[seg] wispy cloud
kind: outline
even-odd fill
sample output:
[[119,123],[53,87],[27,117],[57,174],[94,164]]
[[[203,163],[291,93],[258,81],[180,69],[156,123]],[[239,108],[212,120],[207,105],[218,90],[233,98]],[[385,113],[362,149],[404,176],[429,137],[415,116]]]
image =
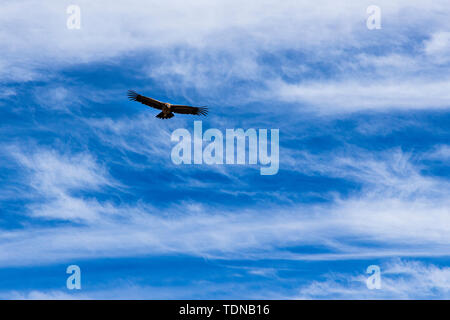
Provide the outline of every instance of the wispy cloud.
[[[25,150],[14,147],[9,147],[10,154],[23,169],[21,178],[25,185],[31,188],[35,200],[29,207],[31,215],[51,219],[57,219],[81,221],[98,219],[98,215],[106,209],[95,199],[85,199],[74,196],[73,192],[81,191],[98,190],[109,186],[118,185],[109,175],[106,169],[97,163],[91,155],[87,153],[71,154],[61,154],[49,149]],[[107,211],[115,211],[110,207]]]
[[301,281],[298,287],[282,291],[279,286],[273,287],[268,283],[261,281],[261,277],[269,277],[281,283],[290,279],[275,274],[283,269],[239,267],[255,277],[259,277],[258,286],[264,290],[255,290],[253,282],[240,282],[240,277],[231,278],[227,283],[212,283],[208,281],[203,281],[167,287],[151,286],[130,282],[116,281],[114,287],[106,290],[102,287],[88,288],[79,292],[64,290],[47,289],[39,290],[20,290],[0,292],[0,297],[7,299],[130,299],[179,299],[186,298],[186,291],[189,291],[189,297],[195,299],[204,299],[210,297],[221,299],[231,299],[244,296],[254,299],[448,299],[450,292],[450,271],[448,267],[409,259],[395,259],[380,263],[381,277],[381,289],[369,290],[366,285],[367,278],[371,275],[365,273],[365,269],[349,272],[333,272],[318,274],[318,280],[311,281],[307,280]]
[[433,34],[429,40],[425,42],[425,46],[424,50],[426,54],[436,61],[438,63],[445,63],[449,61],[450,51],[450,32],[440,31]]
[[[448,69],[445,58],[448,48],[448,22],[440,12],[448,12],[446,1],[434,1],[431,7],[420,1],[379,1],[384,22],[383,29],[377,32],[383,35],[381,47],[377,35],[368,31],[365,26],[367,2],[341,3],[325,0],[313,4],[307,1],[286,1],[282,3],[272,1],[222,2],[199,1],[194,5],[175,0],[167,2],[163,5],[146,1],[131,0],[125,12],[120,4],[81,1],[82,28],[76,31],[65,28],[66,13],[64,3],[55,1],[42,5],[27,1],[6,3],[1,21],[6,25],[15,17],[22,16],[20,26],[12,33],[3,33],[4,54],[0,64],[4,64],[3,79],[21,80],[45,78],[61,69],[82,62],[113,61],[123,57],[144,52],[152,58],[143,59],[140,68],[131,68],[137,78],[155,80],[168,92],[192,98],[188,93],[191,88],[212,99],[223,97],[224,90],[237,81],[247,82],[242,92],[255,92],[248,97],[244,94],[233,96],[231,89],[220,102],[230,104],[230,99],[259,96],[267,91],[271,99],[281,103],[287,101],[311,105],[312,110],[335,112],[400,108],[405,109],[448,108],[448,82],[442,68]],[[285,56],[292,51],[303,57],[308,57],[303,64],[289,64]],[[317,65],[330,69],[327,73],[319,74]],[[371,52],[375,45],[384,49],[379,53]],[[414,25],[409,24],[408,15],[414,15]],[[59,90],[55,98],[64,92]],[[414,48],[407,53],[406,47]],[[414,80],[410,78],[415,69]],[[48,71],[50,61],[53,67]],[[147,22],[153,21],[150,27]]]
[[317,110],[322,113],[341,113],[365,110],[412,109],[423,109],[427,110],[438,109],[447,109],[450,104],[450,83],[448,79],[430,82],[425,79],[407,83],[398,83],[398,80],[388,80],[390,79],[379,82],[349,81],[322,83],[324,82],[305,83],[294,85],[283,83],[272,85],[273,89],[272,93],[277,94],[280,99],[290,102],[296,102],[304,104],[299,108],[308,110],[309,109]]
[[[385,196],[390,195],[400,198],[417,197],[433,197],[437,196],[444,197],[447,192],[448,180],[422,175],[420,165],[413,165],[413,157],[421,157],[417,154],[405,153],[398,148],[376,153],[350,146],[338,152],[329,153],[313,154],[305,151],[286,149],[286,165],[288,170],[297,171],[310,175],[322,175],[350,179],[362,183],[364,190],[370,194],[381,194]],[[445,157],[445,148],[441,148],[431,154],[425,153],[423,157]]]
[[[5,232],[2,237],[0,264],[5,266],[51,262],[76,258],[113,257],[147,254],[163,254],[180,253],[226,259],[246,258],[329,259],[390,256],[445,256],[450,242],[448,218],[448,195],[438,180],[423,177],[402,154],[376,162],[363,162],[357,166],[359,160],[339,159],[328,163],[327,171],[333,174],[345,173],[364,181],[366,188],[362,194],[345,199],[336,198],[333,204],[319,205],[294,205],[287,209],[279,208],[274,204],[265,209],[246,209],[241,212],[230,212],[202,206],[199,211],[196,202],[166,209],[163,215],[150,206],[143,203],[137,205],[119,204],[77,196],[69,191],[87,190],[114,185],[108,178],[109,174],[87,155],[72,155],[70,163],[67,156],[44,151],[28,157],[16,156],[31,174],[33,186],[44,201],[31,206],[33,216],[82,221],[84,226],[45,227]],[[316,245],[327,248],[328,253],[306,254],[290,253],[286,247]],[[366,248],[361,242],[377,246],[375,250]],[[51,241],[52,246],[44,246]]]
[[446,267],[440,267],[432,264],[424,263],[412,260],[399,260],[392,261],[381,266],[381,274],[382,284],[381,289],[369,290],[366,286],[367,274],[332,274],[324,275],[325,281],[315,281],[301,288],[297,297],[301,299],[448,299],[450,296],[450,268]]

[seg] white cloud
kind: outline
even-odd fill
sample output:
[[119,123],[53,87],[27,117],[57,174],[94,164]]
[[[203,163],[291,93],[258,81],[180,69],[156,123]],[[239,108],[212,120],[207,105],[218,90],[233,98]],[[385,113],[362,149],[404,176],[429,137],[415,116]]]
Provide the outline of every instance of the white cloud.
[[[170,137],[172,131],[178,128],[178,123],[167,123],[152,121],[156,115],[151,112],[146,112],[140,114],[135,117],[125,117],[115,120],[110,118],[92,119],[83,119],[89,126],[103,143],[123,152],[131,152],[145,156],[149,159],[162,163],[170,162],[170,151],[172,144]],[[135,163],[134,166],[140,166]]]
[[[179,253],[225,259],[248,258],[278,258],[312,260],[343,259],[394,256],[446,256],[450,242],[449,203],[448,190],[439,179],[422,176],[419,170],[412,165],[408,157],[400,153],[376,160],[344,159],[340,158],[328,162],[327,172],[337,176],[344,174],[363,183],[364,189],[358,194],[346,199],[335,198],[334,203],[322,205],[301,205],[295,204],[283,209],[275,205],[265,205],[264,209],[256,208],[230,212],[188,202],[168,208],[161,212],[144,203],[133,205],[116,205],[69,194],[69,190],[76,189],[82,190],[110,184],[107,173],[99,175],[98,165],[88,156],[77,156],[76,165],[67,163],[67,155],[48,154],[45,150],[42,155],[36,154],[20,161],[25,164],[33,163],[32,176],[40,188],[37,194],[44,196],[45,201],[32,206],[34,215],[55,219],[65,219],[84,222],[82,226],[40,227],[30,227],[24,230],[4,230],[0,239],[0,266],[31,265],[37,263],[49,263],[77,258],[89,258],[135,256],[143,254],[166,254]],[[285,247],[310,245],[327,247],[328,253],[307,254],[286,252]],[[324,169],[317,168],[305,168],[311,172]],[[50,164],[54,170],[45,170]],[[369,243],[372,247],[366,247],[362,243]]]
[[98,165],[98,164],[89,153],[71,154],[61,154],[53,150],[39,149],[29,152],[14,150],[12,154],[19,163],[32,172],[32,176],[29,177],[30,184],[37,189],[47,193],[59,193],[57,192],[73,189],[81,189],[86,188],[95,189],[111,183],[106,177],[107,173],[106,169]]
[[74,109],[78,109],[82,102],[81,99],[80,90],[75,91],[70,88],[59,85],[54,86],[42,87],[35,87],[33,91],[34,100],[36,104],[51,111],[51,112],[56,111],[68,113],[73,113]]
[[366,286],[366,280],[369,275],[363,274],[359,275],[349,274],[331,274],[325,275],[326,280],[322,281],[315,281],[301,288],[297,299],[449,299],[450,295],[450,268],[446,267],[441,267],[431,264],[426,264],[418,261],[399,260],[392,261],[381,266],[381,289],[369,290]]
[[10,154],[24,170],[24,183],[33,189],[34,198],[39,201],[29,206],[30,213],[34,216],[50,219],[59,219],[80,221],[98,219],[100,214],[105,212],[114,213],[114,209],[109,204],[101,204],[95,199],[86,199],[74,197],[71,193],[77,191],[99,190],[106,187],[116,186],[120,185],[112,179],[105,168],[98,164],[89,153],[70,154],[61,154],[49,149],[23,150],[16,147],[9,147]]
[[439,63],[445,63],[449,61],[450,53],[450,32],[440,31],[433,34],[429,40],[425,42],[425,47],[424,49],[425,53]]
[[57,290],[50,290],[46,291],[38,290],[33,290],[31,291],[23,291],[25,292],[17,291],[6,292],[0,293],[1,299],[22,300],[86,300],[91,298],[83,293],[69,293]]
[[450,158],[450,145],[439,145],[434,147],[432,151],[425,155],[423,156],[427,159],[436,160],[444,162],[448,161]]
[[[371,2],[299,1],[197,1],[191,4],[181,0],[159,1],[129,0],[125,8],[123,4],[104,1],[80,1],[82,25],[81,30],[67,30],[66,25],[68,2],[50,1],[43,3],[32,1],[10,1],[5,3],[0,16],[0,48],[3,54],[0,60],[2,78],[7,81],[47,78],[62,68],[86,62],[108,62],[115,64],[119,58],[135,54],[150,57],[143,60],[141,68],[136,77],[157,79],[168,91],[180,93],[189,98],[186,89],[195,88],[205,96],[220,98],[221,103],[230,104],[230,100],[247,98],[247,90],[237,96],[223,97],[221,90],[225,84],[243,80],[249,80],[267,87],[270,96],[279,100],[310,104],[331,112],[385,109],[395,107],[406,109],[413,108],[448,108],[448,80],[443,76],[447,73],[436,69],[437,57],[445,57],[448,22],[449,9],[445,0],[428,3],[421,1],[380,1],[376,4],[382,8],[383,30],[369,31],[366,27],[366,9]],[[314,69],[318,63],[333,64],[335,60],[336,72],[330,80],[289,84],[272,81],[284,75],[302,75],[305,71]],[[278,61],[283,61],[283,50],[296,50],[308,57],[306,62],[282,63],[280,69],[270,69],[270,64],[261,63],[261,54],[269,53]],[[410,36],[413,31],[430,38],[423,43],[424,52],[397,53],[403,46],[416,47],[418,40]],[[360,53],[374,47],[393,47],[376,57]],[[260,100],[261,93],[258,89],[252,96]],[[373,74],[365,72],[367,67],[376,68]],[[381,78],[373,79],[374,74]]]
[[[114,287],[108,290],[93,288],[81,292],[57,290],[6,291],[0,292],[0,298],[5,299],[38,299],[42,300],[73,299],[187,299],[202,299],[214,297],[221,299],[238,299],[244,297],[254,299],[448,299],[450,295],[450,268],[413,260],[404,260],[396,259],[381,264],[381,290],[369,290],[366,286],[366,280],[369,275],[365,274],[363,269],[360,273],[330,273],[318,275],[325,280],[312,281],[300,287],[294,295],[272,288],[264,287],[264,282],[261,283],[263,290],[255,290],[246,283],[229,282],[211,285],[208,281],[191,282],[184,286],[173,285],[163,287],[141,286],[115,279]],[[278,270],[270,268],[248,268],[249,274],[265,277],[275,278],[280,281],[287,280],[276,275]],[[238,269],[248,269],[239,266]]]
[[42,290],[0,291],[0,299],[53,300],[65,299],[70,300],[75,299],[79,300],[102,299],[110,300],[121,299],[131,299],[135,300],[146,299],[163,299],[167,300],[178,299],[211,299],[211,297],[215,297],[219,299],[237,299],[244,296],[253,299],[263,298],[270,299],[279,296],[272,293],[269,288],[266,292],[256,292],[244,284],[238,283],[219,283],[207,281],[197,281],[187,282],[181,285],[173,284],[169,286],[148,286],[136,285],[129,281],[125,281],[117,279],[113,282],[109,283],[107,289],[99,288],[82,289],[81,292],[76,290]]
[[[419,166],[413,164],[414,159],[421,155],[406,153],[397,148],[375,153],[370,153],[365,150],[352,147],[348,147],[341,150],[330,153],[314,154],[301,150],[287,149],[283,150],[285,157],[284,162],[287,170],[297,171],[312,176],[316,175],[343,178],[361,183],[365,191],[372,195],[381,194],[388,197],[402,198],[421,197],[444,197],[447,191],[448,182],[444,179],[423,175]],[[428,152],[423,156],[428,157]]]
[[362,80],[358,82],[354,80],[348,81],[339,81],[315,82],[296,84],[290,84],[283,82],[274,83],[269,94],[274,96],[283,101],[299,103],[297,110],[315,110],[322,113],[345,113],[359,111],[384,110],[397,109],[401,110],[418,109],[426,109],[431,110],[450,108],[450,83],[448,79],[433,81],[420,80],[415,82],[410,80],[399,82],[393,78],[379,81],[370,81]]

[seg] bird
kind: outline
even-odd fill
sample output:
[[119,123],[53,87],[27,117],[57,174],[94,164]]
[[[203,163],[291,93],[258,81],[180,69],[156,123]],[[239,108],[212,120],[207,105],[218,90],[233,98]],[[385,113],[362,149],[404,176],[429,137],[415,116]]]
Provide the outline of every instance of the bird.
[[208,113],[208,108],[205,106],[200,107],[196,107],[184,105],[177,105],[159,101],[139,94],[132,90],[128,90],[128,97],[130,101],[136,101],[146,105],[163,111],[155,116],[160,119],[169,119],[174,117],[174,113],[185,114],[189,114],[202,116],[206,116]]

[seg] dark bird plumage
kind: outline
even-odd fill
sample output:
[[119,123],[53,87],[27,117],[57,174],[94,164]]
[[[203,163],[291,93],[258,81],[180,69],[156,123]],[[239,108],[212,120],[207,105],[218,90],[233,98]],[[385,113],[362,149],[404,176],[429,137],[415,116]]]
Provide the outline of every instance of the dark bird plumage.
[[129,100],[136,101],[146,105],[162,111],[162,112],[155,116],[161,119],[171,119],[174,115],[173,113],[185,114],[200,115],[206,116],[208,112],[208,108],[206,106],[200,107],[196,107],[184,105],[176,105],[159,101],[139,94],[132,90],[128,90],[128,96]]

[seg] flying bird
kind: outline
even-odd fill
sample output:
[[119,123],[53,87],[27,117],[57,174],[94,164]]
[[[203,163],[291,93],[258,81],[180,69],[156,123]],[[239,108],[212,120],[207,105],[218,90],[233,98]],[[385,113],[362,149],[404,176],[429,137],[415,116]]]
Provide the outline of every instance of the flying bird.
[[129,100],[136,101],[159,110],[162,110],[156,117],[160,119],[169,119],[174,117],[174,113],[198,115],[202,115],[206,116],[208,112],[208,108],[206,106],[200,107],[196,107],[184,105],[178,105],[162,102],[139,94],[132,90],[128,90],[128,96]]

